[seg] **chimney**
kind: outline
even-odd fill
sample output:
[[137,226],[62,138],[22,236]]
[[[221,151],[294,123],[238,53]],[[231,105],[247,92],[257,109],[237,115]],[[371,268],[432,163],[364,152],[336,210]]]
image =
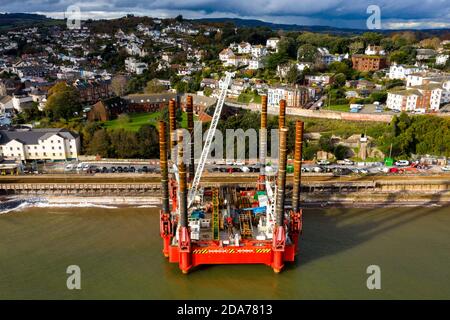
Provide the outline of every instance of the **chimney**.
[[293,212],[298,212],[300,208],[300,195],[301,173],[302,147],[303,132],[304,124],[301,120],[297,120],[296,123],[295,140],[294,163],[293,189],[292,204],[292,208]]
[[184,161],[183,131],[179,129],[178,134],[178,162],[179,182],[180,214],[180,227],[188,227],[188,220],[187,199],[187,195],[186,172],[186,167]]
[[279,105],[279,127],[280,129],[284,127],[285,127],[286,121],[285,122],[286,108],[286,101],[284,100],[280,100]]
[[278,227],[283,226],[284,222],[284,212],[285,198],[286,176],[287,148],[287,136],[288,128],[282,127],[279,131],[279,161],[278,165],[277,186],[276,212],[276,222]]
[[194,178],[195,172],[194,151],[194,127],[193,106],[193,98],[190,94],[186,99],[187,124],[188,129],[190,136],[190,147],[189,145],[190,151],[189,173],[189,178],[191,182]]
[[166,131],[166,127],[164,121],[159,121],[159,134],[160,156],[161,179],[162,193],[162,209],[163,213],[169,213],[169,199],[168,176],[167,152]]

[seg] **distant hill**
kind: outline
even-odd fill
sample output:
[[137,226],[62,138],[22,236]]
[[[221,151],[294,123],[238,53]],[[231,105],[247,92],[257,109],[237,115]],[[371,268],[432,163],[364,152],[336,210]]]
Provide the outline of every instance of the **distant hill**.
[[232,23],[239,27],[267,27],[273,30],[298,31],[303,31],[338,34],[361,34],[365,32],[371,31],[383,33],[390,33],[402,31],[411,31],[416,32],[424,36],[429,36],[450,35],[450,29],[412,29],[390,30],[372,30],[362,29],[342,28],[327,26],[311,26],[292,24],[280,24],[251,19],[229,18],[204,18],[202,19],[195,19],[191,21],[220,23]]
[[297,31],[325,32],[332,33],[362,33],[368,31],[366,30],[357,29],[339,28],[327,26],[309,26],[293,24],[280,24],[274,23],[253,19],[227,18],[203,18],[201,19],[195,19],[192,21],[205,22],[228,23],[232,23],[239,27],[266,27],[270,28],[274,30]]
[[61,23],[63,20],[57,20],[49,18],[43,15],[36,14],[18,13],[7,13],[3,14],[0,14],[0,30],[7,30],[16,28],[21,27],[30,27],[45,24],[50,24]]

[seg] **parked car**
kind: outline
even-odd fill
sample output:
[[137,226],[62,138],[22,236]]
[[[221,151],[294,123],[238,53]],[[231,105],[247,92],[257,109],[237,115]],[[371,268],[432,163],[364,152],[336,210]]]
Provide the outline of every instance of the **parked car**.
[[450,166],[445,166],[441,167],[441,170],[445,172],[450,172]]
[[67,166],[66,164],[65,171],[72,171],[74,168],[73,164],[68,164]]
[[331,162],[327,160],[320,160],[316,163],[319,165],[329,165]]
[[395,165],[398,166],[407,166],[411,163],[407,160],[399,160],[395,162]]

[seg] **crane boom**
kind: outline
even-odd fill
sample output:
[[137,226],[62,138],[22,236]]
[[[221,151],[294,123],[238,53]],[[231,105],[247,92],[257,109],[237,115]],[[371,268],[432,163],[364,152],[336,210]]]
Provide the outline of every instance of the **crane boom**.
[[189,191],[188,198],[188,208],[191,206],[197,194],[199,184],[210,149],[220,117],[221,112],[224,104],[228,88],[230,84],[232,77],[234,77],[234,72],[226,72],[225,80],[217,102],[215,110],[211,123],[199,161],[195,174],[192,185]]

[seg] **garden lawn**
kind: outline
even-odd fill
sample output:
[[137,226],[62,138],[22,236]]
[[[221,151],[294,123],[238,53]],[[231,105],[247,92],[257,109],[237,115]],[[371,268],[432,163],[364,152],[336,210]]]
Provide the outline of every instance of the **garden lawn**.
[[[142,113],[132,113],[128,114],[130,121],[126,122],[119,119],[116,119],[104,122],[105,128],[110,129],[123,129],[131,131],[137,132],[142,126],[150,124],[158,128],[158,122],[160,119],[160,112],[156,112],[148,113],[144,112]],[[185,128],[187,127],[187,115],[184,111],[182,114],[182,127]],[[197,118],[194,114],[194,122]]]
[[323,109],[333,111],[345,112],[349,112],[350,111],[348,103],[344,105],[332,105],[323,107]]

